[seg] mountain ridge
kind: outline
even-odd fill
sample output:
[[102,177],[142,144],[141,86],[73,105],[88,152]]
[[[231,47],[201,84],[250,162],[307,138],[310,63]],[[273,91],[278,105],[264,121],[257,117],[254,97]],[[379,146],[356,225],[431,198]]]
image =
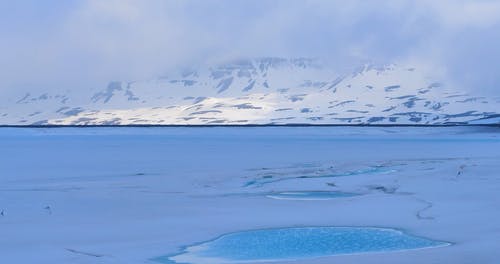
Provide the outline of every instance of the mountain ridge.
[[364,64],[348,73],[341,73],[315,59],[303,58],[256,58],[258,59],[236,60],[228,63],[196,69],[187,70],[144,81],[111,81],[105,89],[82,96],[73,96],[71,89],[65,93],[46,93],[36,94],[28,91],[17,98],[7,100],[0,109],[0,125],[220,125],[307,124],[340,125],[346,124],[365,125],[426,125],[499,123],[500,99],[468,94],[448,87],[442,82],[427,75],[418,68],[395,64],[384,65]]

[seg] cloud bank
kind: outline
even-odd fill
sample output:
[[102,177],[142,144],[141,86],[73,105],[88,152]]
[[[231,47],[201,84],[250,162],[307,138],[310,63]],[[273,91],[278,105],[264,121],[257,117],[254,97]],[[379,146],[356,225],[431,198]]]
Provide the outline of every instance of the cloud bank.
[[153,77],[186,65],[215,62],[234,58],[264,56],[315,57],[326,59],[340,67],[356,61],[366,60],[383,63],[406,62],[422,65],[439,72],[450,84],[492,95],[500,90],[500,1],[478,0],[418,0],[379,1],[297,0],[114,0],[63,1],[49,0],[45,1],[27,0],[13,1],[1,0],[0,5],[8,13],[0,18],[0,31],[2,38],[0,45],[0,91],[5,94],[23,90],[43,89],[101,89],[109,80],[133,80]]

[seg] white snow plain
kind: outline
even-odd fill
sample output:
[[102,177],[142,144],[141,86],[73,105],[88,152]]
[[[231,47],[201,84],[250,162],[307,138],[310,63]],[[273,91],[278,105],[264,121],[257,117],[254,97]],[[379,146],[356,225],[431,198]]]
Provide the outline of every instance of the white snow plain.
[[[450,246],[417,250],[347,255],[275,263],[455,263],[498,263],[500,238],[500,129],[496,127],[224,127],[164,128],[0,128],[0,263],[156,263],[158,257],[179,254],[184,247],[207,241],[228,233],[266,228],[325,226],[381,227],[402,230],[409,234],[440,241],[451,242]],[[335,191],[357,195],[325,200],[271,199],[268,194],[301,191]]]

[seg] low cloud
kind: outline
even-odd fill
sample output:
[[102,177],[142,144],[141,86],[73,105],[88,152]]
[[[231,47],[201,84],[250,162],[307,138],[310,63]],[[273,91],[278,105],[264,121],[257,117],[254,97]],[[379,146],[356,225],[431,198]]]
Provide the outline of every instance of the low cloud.
[[0,88],[3,93],[37,89],[81,90],[100,89],[110,80],[131,80],[149,78],[186,65],[212,63],[233,58],[262,56],[319,57],[330,61],[339,67],[358,61],[368,60],[383,63],[403,61],[417,63],[431,69],[438,69],[449,83],[464,89],[493,94],[499,90],[500,47],[500,2],[483,0],[403,1],[272,0],[174,0],[168,1],[110,0],[68,1],[62,5],[59,1],[49,1],[22,0],[3,4],[3,10],[9,10],[9,14],[1,18],[0,69],[2,73]]

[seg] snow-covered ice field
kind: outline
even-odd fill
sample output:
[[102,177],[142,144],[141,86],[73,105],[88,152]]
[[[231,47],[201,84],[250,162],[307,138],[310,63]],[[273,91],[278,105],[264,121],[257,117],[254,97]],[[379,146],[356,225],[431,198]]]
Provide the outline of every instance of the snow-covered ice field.
[[297,227],[372,227],[392,229],[432,241],[444,241],[451,245],[412,250],[331,256],[272,263],[388,263],[472,263],[499,263],[500,253],[500,128],[490,127],[292,127],[112,128],[0,128],[0,263],[157,263],[166,259],[174,263],[187,247],[207,242],[230,233]]

